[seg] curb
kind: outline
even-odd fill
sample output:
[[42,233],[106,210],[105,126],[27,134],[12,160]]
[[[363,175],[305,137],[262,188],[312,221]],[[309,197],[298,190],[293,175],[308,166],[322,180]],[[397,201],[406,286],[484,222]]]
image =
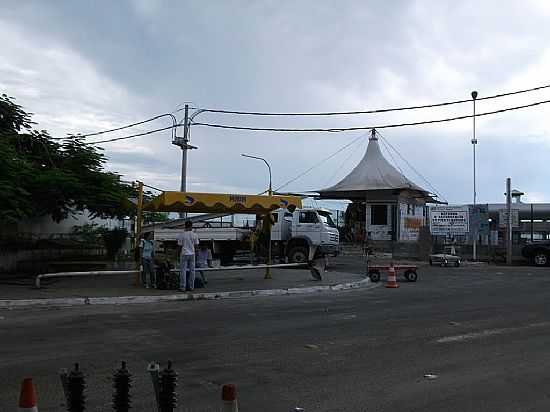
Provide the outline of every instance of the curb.
[[183,293],[168,295],[142,296],[93,297],[67,298],[22,299],[8,300],[0,300],[0,309],[13,308],[41,307],[46,306],[66,306],[99,305],[151,303],[182,301],[209,300],[216,300],[238,298],[266,296],[276,296],[306,294],[331,291],[340,291],[370,287],[371,288],[376,287],[376,284],[372,284],[369,277],[360,281],[331,285],[297,288],[266,289],[223,292],[189,293]]

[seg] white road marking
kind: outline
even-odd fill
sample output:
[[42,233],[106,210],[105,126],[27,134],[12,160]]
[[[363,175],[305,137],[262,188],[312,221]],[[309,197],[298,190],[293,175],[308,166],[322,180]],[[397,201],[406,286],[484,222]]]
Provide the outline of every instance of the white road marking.
[[490,336],[520,331],[522,330],[539,327],[544,327],[550,325],[550,322],[540,322],[526,325],[527,326],[517,327],[501,328],[489,329],[476,332],[472,332],[464,334],[443,337],[436,340],[437,343],[444,343],[459,342],[483,338]]

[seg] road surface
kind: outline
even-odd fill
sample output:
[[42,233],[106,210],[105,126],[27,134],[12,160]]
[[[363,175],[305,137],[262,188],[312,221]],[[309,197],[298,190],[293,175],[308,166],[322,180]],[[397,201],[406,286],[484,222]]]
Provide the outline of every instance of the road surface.
[[[125,360],[134,376],[134,411],[154,411],[152,386],[145,369],[148,362],[172,360],[179,375],[179,411],[217,411],[220,406],[220,384],[235,383],[241,411],[286,412],[297,406],[309,411],[546,411],[550,409],[550,298],[550,269],[469,266],[461,268],[422,268],[418,283],[400,283],[400,289],[383,288],[309,295],[147,305],[106,306],[0,311],[0,410],[15,410],[20,382],[24,376],[32,376],[37,386],[40,412],[64,411],[64,400],[57,373],[60,367],[70,368],[77,361],[88,377],[87,411],[111,411],[111,373],[121,360]],[[350,258],[338,260],[337,270],[354,270],[360,267]]]

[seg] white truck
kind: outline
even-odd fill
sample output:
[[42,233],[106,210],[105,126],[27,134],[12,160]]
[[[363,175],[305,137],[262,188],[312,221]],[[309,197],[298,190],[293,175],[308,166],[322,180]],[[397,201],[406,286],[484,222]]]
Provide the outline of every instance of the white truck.
[[[272,250],[272,255],[293,263],[306,263],[317,257],[328,255],[336,255],[339,250],[339,232],[331,217],[330,211],[323,209],[311,209],[297,209],[293,212],[283,209],[279,209],[272,212],[273,224],[271,232]],[[252,232],[251,228],[225,227],[215,227],[215,222],[194,223],[194,230],[201,242],[209,242],[214,255],[220,258],[222,266],[231,263],[237,250],[250,250],[249,242]],[[174,242],[177,236],[183,229],[178,227],[171,229],[154,229],[154,240],[164,242]]]
[[297,209],[292,213],[284,209],[278,209],[272,213],[274,223],[272,227],[271,238],[274,249],[279,251],[279,255],[287,257],[289,262],[296,263],[305,263],[312,260],[317,256],[322,256],[330,254],[335,255],[339,252],[339,232],[331,217],[331,213],[327,210],[323,209]]

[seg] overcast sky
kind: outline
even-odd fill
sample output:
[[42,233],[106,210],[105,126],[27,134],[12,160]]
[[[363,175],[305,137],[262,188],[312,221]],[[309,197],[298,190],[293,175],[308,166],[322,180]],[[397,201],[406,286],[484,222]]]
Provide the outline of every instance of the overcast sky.
[[[363,110],[468,98],[472,90],[478,90],[479,97],[550,83],[550,2],[544,1],[200,1],[3,1],[0,6],[0,91],[15,97],[52,136],[92,132],[122,125],[175,110],[188,101],[192,106],[259,111],[289,111],[298,112]],[[190,153],[188,191],[257,193],[267,187],[267,172],[263,163],[240,157],[240,152],[265,157],[272,163],[274,187],[281,185],[360,136],[361,132],[330,134],[298,134],[218,130],[198,126],[192,127],[192,144],[200,148]],[[538,107],[477,119],[478,202],[504,202],[505,177],[512,176],[513,187],[528,193],[525,200],[550,202],[550,117],[548,104]],[[380,130],[387,140],[452,204],[472,202],[472,120],[463,120],[451,123]],[[170,131],[103,145],[111,170],[163,189],[179,190],[181,150],[171,144]],[[473,106],[469,103],[445,108],[337,118],[256,118],[209,114],[199,115],[196,120],[239,125],[285,127],[328,127],[367,126],[470,114]],[[362,158],[367,142],[366,136],[282,190],[303,191],[327,187],[342,179]],[[550,89],[491,101],[478,101],[478,112],[550,99]],[[392,158],[382,146],[389,160],[400,167],[411,180],[429,189],[428,184],[394,153]],[[106,137],[116,137],[171,125],[166,119]]]

